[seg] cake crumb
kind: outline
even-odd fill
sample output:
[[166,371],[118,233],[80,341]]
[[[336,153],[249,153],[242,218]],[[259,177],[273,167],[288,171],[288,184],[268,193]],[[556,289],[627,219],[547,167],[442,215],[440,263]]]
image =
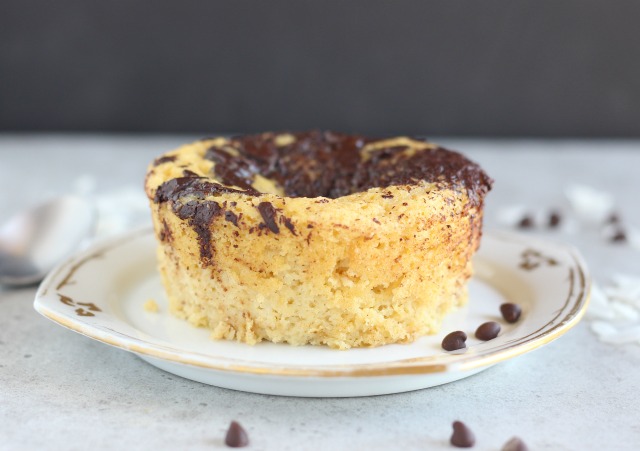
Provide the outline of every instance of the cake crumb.
[[153,299],[149,299],[144,303],[144,307],[145,311],[150,312],[156,313],[160,310],[159,309],[157,302]]

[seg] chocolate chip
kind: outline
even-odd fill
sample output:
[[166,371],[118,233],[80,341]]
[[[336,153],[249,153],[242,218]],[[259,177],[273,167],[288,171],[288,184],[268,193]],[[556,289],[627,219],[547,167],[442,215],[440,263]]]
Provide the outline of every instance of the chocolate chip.
[[623,229],[619,229],[610,237],[611,242],[626,242],[627,240],[627,236]]
[[466,347],[466,343],[467,335],[462,331],[455,331],[450,333],[443,339],[442,344],[442,348],[448,351],[452,351],[462,349]]
[[261,202],[257,207],[264,221],[266,226],[275,234],[279,234],[279,228],[275,220],[276,216],[276,210],[272,204],[268,202]]
[[519,220],[518,227],[524,229],[529,229],[533,227],[534,226],[534,222],[532,217],[527,215],[528,216],[524,216],[520,221]]
[[612,224],[616,224],[621,222],[621,220],[620,216],[616,213],[610,213],[612,214],[608,217],[606,222]]
[[232,223],[234,226],[238,227],[238,217],[234,212],[230,211],[226,211],[225,214],[225,220]]
[[294,225],[289,218],[285,217],[283,217],[283,220],[286,227],[294,236],[297,236],[297,234],[295,230],[295,226]]
[[249,444],[249,440],[246,432],[238,422],[232,421],[228,429],[225,439],[225,444],[229,447],[237,448],[238,447],[244,447]]
[[519,305],[511,303],[504,303],[500,305],[500,310],[503,317],[508,323],[514,323],[518,321],[521,315],[522,311],[521,307]]
[[506,442],[501,451],[528,451],[528,447],[527,446],[521,439],[517,437],[513,437],[508,441]]
[[450,442],[453,446],[457,447],[466,448],[473,447],[475,443],[475,436],[471,430],[463,423],[459,421],[455,421],[453,424],[453,433],[451,437]]
[[496,338],[501,330],[501,326],[496,322],[490,321],[491,322],[486,322],[480,325],[477,329],[475,333],[476,338],[481,340],[486,341]]
[[561,222],[562,219],[560,215],[557,211],[552,211],[549,217],[549,222],[548,224],[550,228],[555,228],[559,226]]

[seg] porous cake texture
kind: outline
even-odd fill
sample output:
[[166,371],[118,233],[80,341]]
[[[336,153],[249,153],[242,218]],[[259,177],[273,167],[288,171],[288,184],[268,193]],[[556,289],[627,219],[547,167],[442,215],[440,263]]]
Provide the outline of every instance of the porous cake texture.
[[190,144],[157,158],[148,170],[146,184],[158,246],[158,261],[171,312],[197,326],[208,327],[215,339],[236,340],[251,344],[266,340],[277,343],[326,345],[340,349],[413,341],[422,335],[437,333],[444,315],[467,301],[467,282],[472,274],[471,258],[480,244],[484,197],[492,182],[479,167],[460,155],[423,141],[406,138],[375,140],[327,132],[309,132],[296,134],[265,134],[233,138],[212,138]]

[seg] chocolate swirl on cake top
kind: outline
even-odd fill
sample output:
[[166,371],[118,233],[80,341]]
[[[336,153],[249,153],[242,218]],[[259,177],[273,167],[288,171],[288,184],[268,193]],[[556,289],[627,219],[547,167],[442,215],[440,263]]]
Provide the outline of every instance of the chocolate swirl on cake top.
[[414,185],[422,181],[436,184],[440,187],[465,188],[471,205],[480,205],[493,182],[480,167],[460,154],[421,140],[407,138],[375,139],[332,132],[312,131],[308,132],[280,134],[267,133],[234,137],[224,141],[216,140],[207,150],[203,158],[213,163],[211,179],[192,180],[198,175],[190,171],[187,175],[166,182],[158,188],[155,198],[156,203],[193,194],[197,197],[234,192],[255,196],[262,194],[256,187],[256,176],[273,181],[287,197],[323,197],[333,199],[375,188],[403,185]]
[[490,188],[492,181],[479,166],[458,153],[444,149],[427,142],[405,138],[389,140],[376,140],[357,135],[349,135],[333,132],[310,131],[301,133],[281,134],[268,133],[235,137],[223,145],[214,145],[207,150],[205,158],[214,162],[214,175],[224,185],[237,187],[246,190],[247,194],[256,195],[253,184],[256,173],[273,180],[281,186],[288,197],[317,197],[336,198],[378,187],[415,184],[423,180],[429,182],[466,188],[472,202],[478,202]]

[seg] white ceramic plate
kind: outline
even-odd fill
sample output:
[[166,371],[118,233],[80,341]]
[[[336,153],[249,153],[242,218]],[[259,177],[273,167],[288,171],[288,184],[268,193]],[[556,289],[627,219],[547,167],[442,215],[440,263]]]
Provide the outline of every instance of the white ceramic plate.
[[[468,306],[448,316],[439,335],[422,338],[412,344],[343,351],[313,346],[295,347],[282,344],[262,343],[252,346],[234,342],[209,340],[209,331],[195,328],[170,315],[155,263],[155,240],[150,228],[126,234],[96,245],[61,265],[44,280],[36,295],[35,307],[38,312],[57,323],[96,340],[130,351],[159,368],[186,378],[226,388],[266,394],[317,397],[361,396],[394,393],[430,387],[470,376],[494,364],[532,350],[557,338],[577,323],[585,310],[590,286],[586,268],[581,257],[573,248],[557,243],[511,234],[485,232],[481,248],[474,260],[476,274],[470,283],[470,300]],[[440,344],[445,334],[454,330],[464,330],[469,337],[466,351],[451,353],[443,351]],[[487,342],[481,342],[473,337],[477,325],[490,320],[500,321],[503,326],[499,337]],[[520,304],[524,308],[520,321],[511,326],[500,318],[499,305],[506,301]],[[148,299],[155,299],[160,308],[158,313],[147,312],[143,306]]]

